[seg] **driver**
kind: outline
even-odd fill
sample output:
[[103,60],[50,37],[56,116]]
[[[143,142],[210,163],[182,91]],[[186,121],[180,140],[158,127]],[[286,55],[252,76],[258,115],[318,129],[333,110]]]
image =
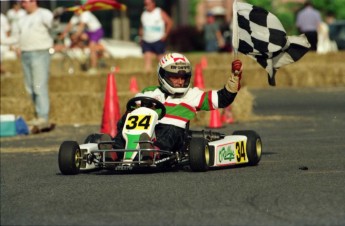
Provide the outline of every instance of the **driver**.
[[[198,111],[203,110],[208,111],[220,108],[225,108],[233,102],[240,88],[240,84],[242,69],[242,63],[239,59],[232,62],[232,72],[224,87],[218,90],[203,91],[196,87],[192,87],[190,80],[192,75],[192,67],[190,62],[184,55],[177,53],[168,53],[159,62],[157,70],[159,85],[145,88],[141,93],[136,94],[136,97],[141,96],[146,96],[154,98],[163,103],[166,108],[166,114],[155,127],[156,139],[154,142],[155,148],[163,150],[180,150],[183,146],[187,123],[195,117]],[[124,114],[117,124],[118,133],[114,139],[115,143],[114,148],[125,148],[125,142],[122,136],[122,130],[127,114]]]

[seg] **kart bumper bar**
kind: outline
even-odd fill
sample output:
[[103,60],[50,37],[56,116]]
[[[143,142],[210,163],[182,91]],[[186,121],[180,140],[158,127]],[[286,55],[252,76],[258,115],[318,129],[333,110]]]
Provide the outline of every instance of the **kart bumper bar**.
[[[106,166],[110,164],[114,165],[118,164],[127,165],[150,166],[155,167],[165,162],[174,160],[176,157],[175,153],[170,151],[165,150],[149,149],[105,149],[103,150],[95,150],[91,151],[91,154],[95,155],[96,154],[101,154],[101,161],[97,162],[96,163],[103,166]],[[132,153],[136,152],[137,154],[135,158],[133,159],[122,159],[110,160],[106,157],[106,153],[122,153],[125,155],[126,152],[132,152]],[[101,142],[98,146],[105,147],[101,145],[108,145],[112,143],[113,142]],[[153,157],[148,159],[143,159],[144,156],[149,156],[149,153],[153,153]]]

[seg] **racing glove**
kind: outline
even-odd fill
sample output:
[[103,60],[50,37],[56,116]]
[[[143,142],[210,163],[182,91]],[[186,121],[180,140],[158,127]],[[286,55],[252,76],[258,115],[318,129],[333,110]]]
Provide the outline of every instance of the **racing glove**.
[[225,86],[226,90],[232,93],[236,93],[240,90],[241,84],[240,86],[240,82],[242,75],[242,63],[241,61],[237,59],[232,62],[232,73],[229,78]]

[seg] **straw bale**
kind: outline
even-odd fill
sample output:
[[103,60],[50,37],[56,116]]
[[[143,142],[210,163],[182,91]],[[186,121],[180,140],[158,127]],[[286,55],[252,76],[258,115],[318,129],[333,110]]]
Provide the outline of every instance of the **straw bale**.
[[[73,95],[61,93],[56,93],[53,97],[55,101],[52,101],[51,112],[51,120],[60,124],[100,124],[102,119],[104,103],[104,93],[81,93],[77,95]],[[125,112],[125,105],[130,98],[133,97],[133,93],[123,93],[120,95],[118,95],[120,109],[118,109],[121,115]]]
[[[100,69],[98,76],[90,76],[78,69],[74,75],[69,75],[62,73],[58,73],[59,65],[59,59],[53,59],[49,86],[51,105],[50,119],[59,124],[70,124],[74,123],[85,124],[99,124],[102,118],[104,98],[109,68],[115,66],[121,69],[115,75],[120,108],[120,114],[124,112],[125,104],[134,94],[129,92],[130,79],[135,76],[139,90],[147,86],[158,85],[156,72],[149,74],[143,73],[143,58],[133,58],[106,59],[107,68]],[[311,51],[299,61],[293,64],[280,68],[276,75],[277,87],[345,87],[345,66],[344,62],[345,52],[332,53],[320,55]],[[27,121],[35,117],[31,99],[24,88],[22,68],[19,60],[6,60],[1,63],[7,71],[12,73],[8,76],[1,76],[1,115],[10,113],[23,116]],[[249,90],[253,88],[269,88],[266,71],[253,60],[240,54],[238,57],[242,60],[244,67],[242,82],[242,88],[232,106],[232,111],[235,121],[243,121],[252,120],[258,117],[253,114],[254,97]],[[232,54],[186,53],[193,66],[200,62],[202,57],[206,57],[208,65],[203,71],[205,90],[222,88],[231,72],[231,62],[234,58]],[[199,112],[196,119],[192,121],[192,125],[208,126],[210,112]],[[79,68],[79,62],[75,62]]]
[[2,114],[14,114],[18,116],[22,116],[25,120],[29,120],[33,119],[34,115],[34,109],[31,101],[29,97],[25,98],[9,97],[1,97],[0,107],[1,105],[0,112]]

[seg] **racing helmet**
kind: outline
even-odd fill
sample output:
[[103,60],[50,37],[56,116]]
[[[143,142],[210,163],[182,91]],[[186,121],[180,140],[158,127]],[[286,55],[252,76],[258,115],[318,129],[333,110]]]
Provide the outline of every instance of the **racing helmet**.
[[[174,95],[183,95],[187,92],[190,87],[190,81],[192,73],[192,68],[190,63],[188,59],[184,55],[177,53],[167,53],[160,61],[157,70],[158,74],[158,78],[160,86],[164,91]],[[182,87],[174,87],[174,86],[169,79],[169,76],[181,76],[185,78],[185,81]]]

